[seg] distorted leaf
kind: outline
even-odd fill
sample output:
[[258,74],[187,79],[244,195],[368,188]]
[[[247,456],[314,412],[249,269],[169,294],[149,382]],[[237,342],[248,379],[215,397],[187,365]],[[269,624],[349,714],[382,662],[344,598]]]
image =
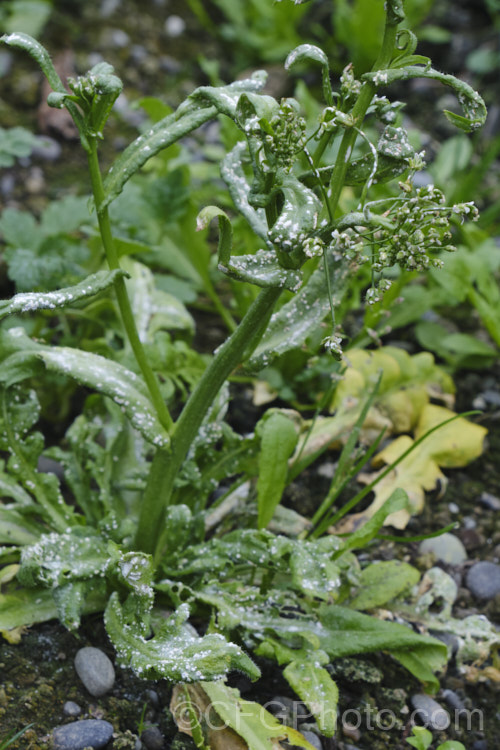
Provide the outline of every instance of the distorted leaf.
[[260,677],[260,671],[249,657],[236,644],[229,642],[221,635],[213,633],[201,637],[190,627],[185,624],[189,611],[186,605],[181,605],[177,612],[164,622],[152,638],[146,639],[139,624],[132,621],[119,601],[118,595],[115,591],[109,599],[105,612],[106,630],[123,664],[128,666],[138,675],[144,678],[160,679],[164,678],[174,682],[196,682],[203,679],[210,680],[221,679],[229,670],[238,669],[253,679]]
[[112,271],[100,271],[88,277],[74,286],[61,289],[55,291],[35,293],[29,292],[17,294],[9,300],[0,301],[0,319],[11,314],[30,312],[43,309],[48,310],[55,310],[70,306],[91,297],[112,286],[117,278],[126,274],[121,269]]

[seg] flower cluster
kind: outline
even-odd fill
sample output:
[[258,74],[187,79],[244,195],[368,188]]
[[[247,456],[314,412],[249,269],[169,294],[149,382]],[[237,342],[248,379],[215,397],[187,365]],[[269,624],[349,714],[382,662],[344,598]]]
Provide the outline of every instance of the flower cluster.
[[263,140],[267,158],[289,171],[295,160],[296,154],[304,149],[307,141],[305,119],[298,114],[296,103],[289,99],[283,99],[278,112],[269,122],[267,130]]
[[412,190],[411,198],[407,191],[409,186],[405,183],[400,186],[405,194],[405,200],[396,204],[390,214],[393,227],[378,230],[373,237],[374,243],[378,249],[374,254],[373,271],[380,271],[396,264],[408,270],[424,271],[430,267],[442,267],[441,259],[431,257],[430,253],[441,250],[452,252],[456,249],[451,243],[450,218],[454,215],[474,220],[478,219],[478,212],[473,203],[458,204],[451,207],[445,205],[445,198],[442,192],[433,185],[429,185]]
[[359,237],[353,228],[348,228],[344,231],[340,232],[336,229],[331,232],[332,241],[331,245],[333,250],[339,253],[353,263],[359,266],[367,261],[368,257],[362,254],[365,248],[364,242]]
[[[442,260],[431,255],[435,252],[442,251],[453,252],[456,248],[451,242],[450,219],[458,216],[462,222],[466,219],[477,220],[479,212],[473,202],[468,202],[446,207],[444,194],[432,184],[415,189],[410,179],[400,184],[401,196],[394,200],[389,210],[383,215],[384,221],[382,225],[375,220],[375,215],[370,212],[370,204],[365,206],[366,226],[350,227],[341,232],[335,229],[332,233],[332,247],[351,262],[357,265],[369,262],[374,273],[383,274],[384,270],[396,265],[411,271],[424,271],[431,267],[440,268],[443,264]],[[383,294],[390,286],[390,281],[381,276],[366,293],[366,300],[370,305],[380,301]]]
[[312,237],[308,237],[304,242],[302,248],[304,253],[308,258],[317,257],[322,257],[324,250],[324,244],[323,240],[319,237],[314,236]]
[[343,353],[341,343],[342,345],[342,336],[338,334],[334,333],[332,335],[328,336],[323,339],[322,343],[326,351],[330,353],[335,359],[340,360]]

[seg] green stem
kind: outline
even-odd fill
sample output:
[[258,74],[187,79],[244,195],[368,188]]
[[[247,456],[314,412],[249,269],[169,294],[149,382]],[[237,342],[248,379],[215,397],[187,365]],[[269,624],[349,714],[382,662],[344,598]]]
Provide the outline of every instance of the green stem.
[[[172,432],[174,424],[167,407],[162,397],[158,381],[148,362],[143,346],[138,334],[133,313],[123,277],[118,277],[115,282],[115,290],[123,324],[131,346],[147,386],[154,407],[157,413],[159,420],[168,433]],[[113,240],[110,221],[107,206],[103,207],[105,196],[97,151],[97,145],[95,139],[90,139],[89,148],[87,152],[90,175],[100,232],[108,264],[111,270],[120,268],[119,257]]]
[[[366,81],[362,86],[357,100],[352,110],[353,127],[347,128],[344,133],[338,152],[329,187],[329,214],[334,217],[345,180],[346,174],[350,159],[358,134],[356,129],[360,129],[368,109],[376,92],[376,87],[372,82]],[[387,68],[391,61],[395,47],[397,27],[386,22],[383,41],[379,56],[373,67],[374,71]]]
[[161,554],[162,544],[162,521],[165,511],[171,500],[175,479],[199,430],[202,423],[220,388],[233,370],[256,345],[262,334],[269,315],[281,292],[277,287],[262,290],[247,312],[236,330],[219,349],[189,398],[175,426],[170,451],[159,449],[154,456],[141,507],[134,548],[150,553]]

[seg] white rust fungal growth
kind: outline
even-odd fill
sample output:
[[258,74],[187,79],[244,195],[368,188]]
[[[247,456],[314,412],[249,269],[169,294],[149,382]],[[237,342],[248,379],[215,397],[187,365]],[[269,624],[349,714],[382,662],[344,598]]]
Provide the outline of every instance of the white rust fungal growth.
[[31,312],[38,310],[55,310],[70,306],[97,294],[113,285],[118,276],[124,276],[125,272],[120,270],[100,271],[88,277],[77,285],[50,292],[32,293],[20,293],[16,295],[9,301],[0,301],[0,319],[11,314]]
[[42,360],[47,369],[72,377],[79,382],[108,396],[120,406],[135,428],[152,444],[160,447],[168,444],[169,438],[159,421],[147,395],[145,384],[138,375],[119,364],[99,355],[67,347],[53,347],[39,344],[28,338],[22,329],[9,329],[8,338],[15,349],[24,351],[27,356],[31,355]]

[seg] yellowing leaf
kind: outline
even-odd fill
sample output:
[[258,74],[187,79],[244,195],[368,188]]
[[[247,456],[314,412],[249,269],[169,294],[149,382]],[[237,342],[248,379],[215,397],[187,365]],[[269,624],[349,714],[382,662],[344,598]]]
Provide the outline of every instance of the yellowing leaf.
[[[433,490],[440,481],[444,486],[447,481],[439,466],[456,467],[465,465],[479,456],[482,450],[486,429],[463,418],[458,417],[434,432],[426,438],[385,476],[374,487],[375,500],[363,514],[369,517],[375,513],[396,488],[402,488],[407,492],[411,506],[411,511],[404,509],[392,514],[386,519],[385,524],[401,529],[405,528],[411,516],[422,511],[425,500],[425,491]],[[437,425],[456,416],[452,411],[429,403],[422,410],[415,434],[417,439]],[[415,442],[405,434],[395,440],[373,459],[373,466],[391,465]],[[378,475],[361,475],[360,480],[369,483]]]
[[[180,731],[192,735],[199,748],[208,746],[213,750],[279,750],[282,746],[279,741],[285,741],[290,745],[302,747],[308,750],[314,750],[313,746],[296,730],[282,724],[260,704],[241,699],[239,691],[229,687],[222,681],[197,683],[174,687],[170,708]],[[194,725],[191,718],[194,714],[196,718]]]
[[21,640],[23,635],[27,632],[27,628],[25,626],[22,626],[7,630],[0,630],[0,634],[8,643],[13,644],[19,644]]
[[[484,439],[487,433],[487,429],[471,422],[464,418],[460,417],[441,428],[428,437],[424,442],[429,453],[439,466],[446,468],[463,467],[481,455],[483,448]],[[416,440],[433,427],[453,417],[454,412],[440,406],[429,404],[422,411],[415,434]]]

